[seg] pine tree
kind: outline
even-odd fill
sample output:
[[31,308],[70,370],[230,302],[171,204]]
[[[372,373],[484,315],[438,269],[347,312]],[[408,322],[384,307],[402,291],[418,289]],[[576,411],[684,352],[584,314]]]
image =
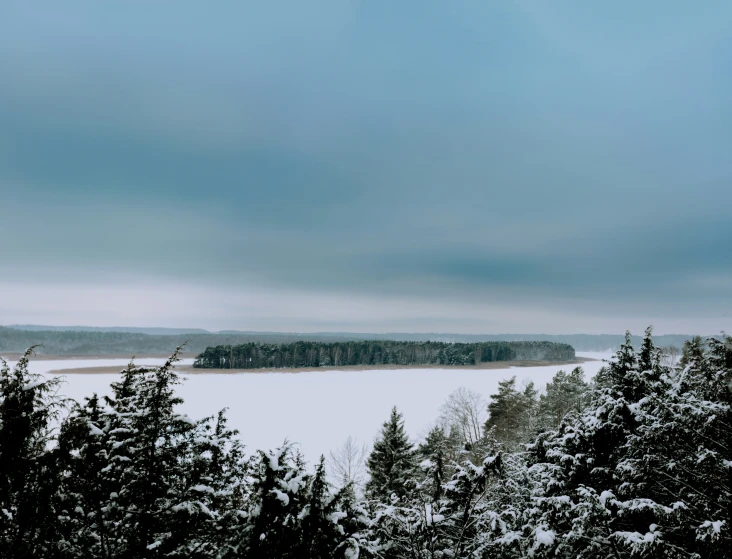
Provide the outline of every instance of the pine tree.
[[510,379],[499,382],[499,392],[490,396],[491,400],[488,406],[489,417],[484,426],[485,432],[495,428],[494,432],[496,439],[510,449],[516,449],[521,442],[527,442],[529,436],[533,431],[537,401],[537,392],[532,382],[528,384],[522,392],[516,388],[516,376]]
[[115,556],[114,534],[110,514],[110,495],[115,495],[120,487],[106,474],[109,464],[109,416],[102,408],[98,397],[95,393],[91,398],[87,398],[84,405],[76,405],[62,424],[59,436],[59,464],[66,473],[60,491],[63,496],[62,525],[62,547],[65,555],[72,557],[86,555],[104,558]]
[[544,433],[533,447],[539,460],[531,469],[539,487],[526,524],[530,529],[531,554],[536,557],[708,557],[729,557],[731,508],[729,427],[732,422],[729,387],[732,359],[723,342],[711,340],[708,354],[699,347],[688,353],[686,369],[662,367],[659,353],[653,344],[649,328],[638,352],[633,353],[629,335],[602,377],[590,404],[583,413],[562,423],[557,433]]
[[40,375],[29,373],[28,361],[33,352],[31,347],[21,357],[12,371],[4,360],[0,360],[0,556],[11,559],[16,558],[49,557],[58,556],[58,504],[55,498],[60,476],[57,466],[55,452],[48,447],[52,441],[51,428],[64,403],[56,394],[61,379],[46,379]]
[[390,419],[383,424],[380,436],[376,441],[367,462],[370,478],[366,486],[366,494],[371,498],[380,498],[389,499],[392,494],[403,498],[407,492],[407,485],[416,471],[416,462],[414,450],[404,429],[404,422],[402,416],[395,406],[391,412]]
[[424,442],[419,445],[417,451],[418,455],[423,458],[420,467],[424,473],[428,484],[428,490],[433,501],[439,501],[442,495],[443,489],[443,485],[448,477],[448,469],[451,458],[454,454],[451,442],[444,432],[443,428],[439,426],[435,426],[429,432]]
[[581,367],[577,367],[568,374],[562,370],[558,371],[553,378],[547,385],[545,394],[540,395],[538,407],[539,424],[542,429],[556,429],[564,417],[570,412],[580,412],[588,402],[587,401],[589,386],[584,380],[584,372]]
[[272,451],[259,451],[251,468],[252,490],[246,527],[242,533],[242,539],[238,547],[239,553],[245,557],[267,559],[272,558],[295,559],[302,548],[302,541],[299,534],[301,515],[306,510],[308,477],[301,458],[293,453],[292,446],[286,443],[283,447]]
[[252,469],[253,489],[247,526],[243,533],[245,538],[238,548],[245,557],[262,558],[323,559],[342,556],[353,545],[354,523],[342,522],[348,515],[346,501],[349,495],[349,486],[333,494],[328,484],[325,471],[325,460],[322,456],[313,475],[307,472],[300,456],[294,453],[290,445],[286,444],[282,448],[268,452],[260,451]]
[[132,362],[122,374],[120,382],[112,384],[113,396],[106,398],[103,409],[95,395],[82,406],[76,406],[62,425],[58,450],[60,461],[66,473],[61,489],[64,504],[62,549],[69,557],[220,557],[229,546],[241,523],[246,490],[243,451],[234,431],[227,428],[224,413],[219,413],[216,423],[210,417],[196,422],[175,412],[174,407],[182,401],[173,394],[178,378],[173,369],[177,352],[160,368],[136,368]]
[[298,516],[301,521],[301,550],[298,556],[304,559],[325,559],[339,556],[339,549],[348,549],[348,538],[352,536],[352,528],[347,532],[340,522],[348,516],[345,505],[345,500],[350,496],[351,488],[347,486],[332,494],[326,478],[325,460],[322,455],[314,474],[310,477],[307,488],[306,506]]

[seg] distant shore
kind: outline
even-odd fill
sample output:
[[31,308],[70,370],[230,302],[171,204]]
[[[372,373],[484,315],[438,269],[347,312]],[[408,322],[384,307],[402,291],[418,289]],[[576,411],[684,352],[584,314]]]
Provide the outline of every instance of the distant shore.
[[[144,359],[167,359],[172,354],[168,353],[159,353],[125,354],[121,353],[111,354],[96,354],[90,355],[80,354],[76,355],[68,354],[42,354],[38,353],[32,355],[30,359],[33,361],[55,361],[78,360],[98,360],[121,359],[129,360],[133,358],[137,360]],[[16,361],[24,354],[16,352],[0,352],[0,356],[7,361]],[[180,356],[185,359],[195,358],[196,353],[191,352],[187,353],[181,353]]]
[[[233,369],[211,369],[195,368],[189,364],[177,364],[176,369],[179,373],[200,375],[211,374],[241,374],[286,373],[295,374],[303,372],[334,371],[357,371],[380,370],[415,369],[462,369],[483,370],[547,366],[581,365],[586,362],[595,361],[597,359],[579,357],[570,361],[505,361],[482,363],[478,365],[466,366],[434,365],[396,365],[390,364],[382,365],[362,366],[287,368]],[[86,367],[52,369],[49,374],[65,375],[72,374],[119,374],[121,366],[102,366],[98,367]],[[157,355],[148,355],[146,356],[138,356],[137,359],[162,358]],[[104,359],[120,358],[129,359],[129,356],[121,357],[105,356]],[[83,359],[103,359],[100,357],[87,357]]]

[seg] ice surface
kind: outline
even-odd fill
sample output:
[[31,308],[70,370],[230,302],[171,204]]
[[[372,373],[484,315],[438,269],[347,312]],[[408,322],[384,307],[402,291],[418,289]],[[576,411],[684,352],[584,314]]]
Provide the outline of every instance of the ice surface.
[[[349,435],[370,444],[395,404],[404,415],[406,428],[412,438],[423,436],[438,416],[440,407],[451,392],[462,385],[481,394],[486,398],[497,391],[499,381],[516,375],[519,386],[530,379],[541,390],[559,369],[570,370],[576,365],[551,365],[553,366],[495,369],[413,369],[346,371],[326,370],[298,373],[192,374],[178,388],[178,392],[185,402],[179,411],[195,419],[216,414],[219,409],[227,407],[230,426],[238,429],[249,453],[281,445],[286,439],[299,445],[307,460],[313,464],[320,456],[339,446]],[[93,393],[108,394],[110,383],[118,379],[115,375],[76,374],[67,376],[60,392],[79,401]],[[118,366],[122,369],[128,364],[126,359],[45,361],[30,359],[30,371],[38,373],[54,370],[85,367]],[[600,360],[582,364],[588,380],[604,365]],[[162,365],[165,359],[139,359],[137,365]],[[611,353],[578,353],[578,357],[609,358]],[[192,363],[189,358],[182,363]]]

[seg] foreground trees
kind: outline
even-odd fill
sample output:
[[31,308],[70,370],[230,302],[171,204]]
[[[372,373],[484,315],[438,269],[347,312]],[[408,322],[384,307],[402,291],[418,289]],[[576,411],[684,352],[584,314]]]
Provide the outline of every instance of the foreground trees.
[[480,399],[449,397],[447,409],[454,421],[441,421],[417,447],[408,439],[401,414],[394,408],[378,436],[368,460],[369,477],[365,500],[358,501],[350,473],[340,474],[338,491],[328,483],[324,459],[310,469],[290,445],[246,457],[236,432],[227,427],[225,413],[195,421],[177,412],[175,355],[161,368],[126,367],[109,398],[90,397],[80,404],[65,402],[57,396],[58,382],[28,372],[29,351],[14,368],[0,366],[0,556],[5,558],[158,557],[275,557],[474,558],[675,557],[722,558],[730,556],[732,493],[732,338],[688,341],[679,366],[673,366],[653,344],[650,329],[637,352],[629,339],[592,384],[585,383],[581,370],[558,373],[540,397],[532,386],[517,388],[514,380],[504,381],[485,409],[489,418],[481,430],[457,412],[472,410],[468,417],[481,417],[473,404]]
[[[731,556],[732,466],[732,339],[689,342],[684,348],[684,368],[665,366],[661,352],[654,347],[649,329],[639,351],[632,350],[629,337],[590,391],[578,373],[557,375],[543,402],[548,414],[547,423],[556,423],[556,429],[543,430],[525,450],[510,454],[500,450],[517,444],[516,439],[486,441],[487,455],[482,461],[456,460],[441,472],[450,479],[442,484],[443,492],[433,492],[433,463],[428,464],[423,480],[397,504],[379,504],[372,528],[384,556],[432,558],[443,557],[609,557],[673,557],[722,558]],[[524,393],[507,381],[493,398],[494,423],[484,436],[493,438],[502,424],[497,420],[507,412],[525,413]],[[555,414],[559,408],[568,410],[560,418]],[[445,441],[431,431],[429,439]],[[557,392],[567,393],[557,405]]]

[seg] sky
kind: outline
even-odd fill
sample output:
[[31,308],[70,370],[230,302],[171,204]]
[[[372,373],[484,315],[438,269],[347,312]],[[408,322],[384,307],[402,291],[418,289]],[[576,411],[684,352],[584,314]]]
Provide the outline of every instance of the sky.
[[455,0],[332,0],[200,3],[188,1],[29,2],[0,2],[0,323],[203,327],[218,330],[503,333],[614,333],[654,326],[657,333],[713,333],[732,330],[732,4],[726,1],[570,2]]

